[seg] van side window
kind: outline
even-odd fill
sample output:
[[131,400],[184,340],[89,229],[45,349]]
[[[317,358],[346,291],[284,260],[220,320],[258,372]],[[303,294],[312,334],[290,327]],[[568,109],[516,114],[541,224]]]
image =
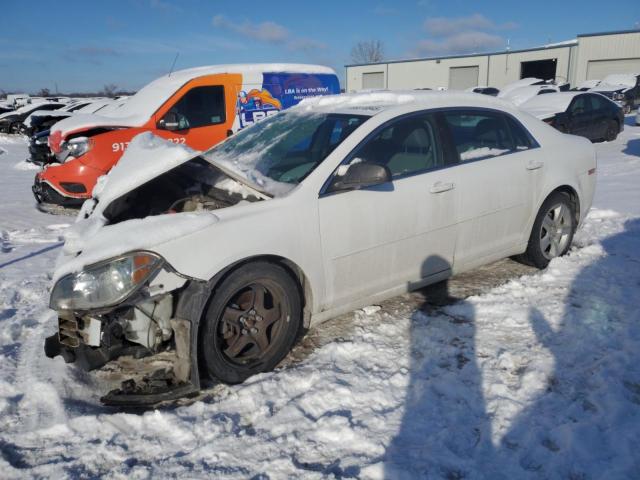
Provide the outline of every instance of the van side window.
[[435,120],[431,114],[408,117],[397,121],[386,127],[372,138],[358,148],[354,155],[354,161],[374,163],[388,167],[393,177],[415,174],[444,166],[444,158],[440,148]]
[[203,86],[193,88],[184,95],[169,111],[177,114],[179,123],[180,130],[224,123],[226,119],[225,116],[225,109],[224,86]]
[[460,162],[464,162],[489,158],[513,152],[515,149],[507,123],[504,115],[496,113],[469,111],[449,111],[444,113],[445,123],[449,130]]

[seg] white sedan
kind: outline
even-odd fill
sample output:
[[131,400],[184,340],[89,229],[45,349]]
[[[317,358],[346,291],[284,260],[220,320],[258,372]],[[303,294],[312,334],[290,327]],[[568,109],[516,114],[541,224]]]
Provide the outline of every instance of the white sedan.
[[[154,370],[146,380],[131,382],[102,399],[108,403],[152,403],[199,390],[201,377],[212,377],[228,383],[242,382],[251,375],[272,369],[287,355],[304,327],[496,260],[515,255],[540,268],[569,250],[573,235],[590,208],[595,186],[596,160],[593,145],[586,139],[561,133],[501,100],[475,94],[430,92],[379,92],[312,99],[241,132],[205,153],[188,152],[145,133],[133,141],[125,156],[94,192],[69,235],[54,278],[50,304],[59,316],[58,332],[45,342],[47,356],[61,355],[87,369],[96,368],[123,355],[170,360],[172,367]],[[139,373],[155,362],[139,360]]]

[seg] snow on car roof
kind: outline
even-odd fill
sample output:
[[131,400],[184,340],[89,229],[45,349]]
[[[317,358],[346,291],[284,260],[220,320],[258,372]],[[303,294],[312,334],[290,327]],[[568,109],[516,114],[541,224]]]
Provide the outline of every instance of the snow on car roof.
[[512,91],[517,89],[535,84],[544,81],[538,78],[532,77],[527,77],[511,83],[504,86],[500,89],[499,97],[503,97]]
[[631,73],[627,74],[615,74],[607,75],[602,81],[600,85],[603,86],[607,85],[612,86],[621,85],[630,88],[634,87],[636,85],[637,79],[638,74]]
[[143,123],[174,93],[183,85],[192,79],[208,75],[230,73],[289,72],[303,73],[336,74],[331,68],[317,65],[295,64],[229,64],[227,65],[219,65],[198,67],[177,71],[154,80],[141,89],[119,108],[110,112],[110,116],[120,118],[134,116],[140,119],[139,123]]
[[382,111],[399,107],[414,106],[418,109],[428,107],[468,106],[485,107],[504,109],[513,109],[513,105],[494,97],[469,92],[453,91],[411,91],[377,91],[313,97],[305,99],[298,105],[290,110],[295,111],[319,111],[337,113],[359,114],[372,116]]
[[584,92],[558,92],[541,95],[538,95],[528,100],[520,105],[519,108],[539,118],[546,118],[557,113],[564,112],[568,107],[574,97],[584,94]]

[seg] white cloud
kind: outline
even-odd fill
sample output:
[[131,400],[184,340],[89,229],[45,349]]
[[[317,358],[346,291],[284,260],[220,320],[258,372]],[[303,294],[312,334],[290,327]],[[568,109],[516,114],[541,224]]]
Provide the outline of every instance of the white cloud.
[[459,54],[476,53],[505,46],[505,42],[503,38],[497,35],[479,31],[467,31],[435,39],[426,39],[419,42],[416,49],[414,56],[427,55],[442,55]]
[[233,22],[223,15],[217,15],[213,17],[212,23],[216,27],[226,29],[234,32],[254,39],[271,43],[283,43],[291,37],[290,32],[283,26],[271,21],[266,21],[259,23],[253,23],[246,21],[239,23]]
[[299,37],[295,36],[285,27],[273,21],[265,21],[257,23],[246,20],[242,22],[235,22],[223,15],[215,15],[212,20],[213,27],[224,29],[248,38],[276,45],[281,45],[292,51],[302,51],[309,52],[326,48],[326,44],[304,37]]
[[502,24],[497,24],[483,15],[477,13],[472,15],[464,17],[436,17],[428,18],[424,24],[425,29],[431,36],[450,36],[456,34],[462,30],[471,30],[475,31],[496,30],[511,29],[516,27],[516,23],[510,22]]

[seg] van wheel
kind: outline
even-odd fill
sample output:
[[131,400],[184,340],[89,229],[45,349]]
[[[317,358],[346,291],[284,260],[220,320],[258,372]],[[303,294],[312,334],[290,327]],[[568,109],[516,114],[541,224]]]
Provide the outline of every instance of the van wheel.
[[546,268],[551,259],[564,255],[569,249],[576,229],[575,210],[567,195],[556,191],[548,197],[542,205],[535,220],[525,254],[521,258],[524,262],[541,269]]
[[213,293],[205,315],[200,345],[200,353],[204,369],[209,376],[230,384],[240,383],[249,377],[258,373],[272,370],[289,353],[297,338],[302,322],[301,299],[297,283],[285,269],[278,265],[267,262],[256,262],[243,265],[231,273]]
[[605,138],[606,141],[612,141],[616,139],[619,131],[618,123],[614,120],[612,120],[608,122]]

